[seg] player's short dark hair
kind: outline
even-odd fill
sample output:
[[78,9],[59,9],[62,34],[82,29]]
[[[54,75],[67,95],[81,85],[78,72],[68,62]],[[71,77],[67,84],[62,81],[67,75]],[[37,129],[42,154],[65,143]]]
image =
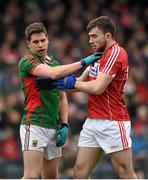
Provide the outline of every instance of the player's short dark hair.
[[87,26],[87,30],[89,31],[93,28],[98,27],[98,29],[102,30],[104,33],[108,33],[107,32],[111,33],[113,39],[114,37],[115,39],[116,30],[116,26],[114,22],[110,17],[106,16],[101,16],[99,17],[94,19],[89,22]]
[[31,37],[32,34],[37,33],[42,33],[42,32],[46,34],[47,36],[47,32],[45,26],[44,27],[43,23],[39,22],[35,22],[35,23],[30,24],[26,27],[25,32],[26,40],[30,41]]

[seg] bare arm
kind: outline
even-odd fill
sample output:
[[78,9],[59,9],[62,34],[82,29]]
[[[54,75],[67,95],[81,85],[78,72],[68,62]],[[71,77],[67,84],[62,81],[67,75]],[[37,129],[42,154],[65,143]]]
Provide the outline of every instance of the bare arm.
[[75,88],[79,90],[80,91],[90,94],[99,95],[103,93],[109,84],[112,80],[113,78],[110,76],[104,73],[99,73],[99,74],[96,80],[88,81],[89,82],[76,81],[75,86]]
[[60,94],[60,113],[61,125],[63,123],[67,123],[68,121],[68,104],[67,100],[66,93],[61,91]]
[[37,66],[35,68],[32,74],[35,76],[39,76],[50,77],[52,79],[56,79],[66,76],[75,72],[81,68],[82,68],[82,66],[80,62],[76,62],[76,63],[69,64],[67,65],[63,65],[54,67],[50,67],[50,66],[44,64],[40,64]]
[[49,67],[48,65],[42,64],[37,65],[33,70],[32,74],[35,76],[39,76],[50,77],[52,79],[57,79],[63,77],[64,77],[73,73],[79,70],[79,69],[92,63],[95,61],[99,60],[102,55],[102,53],[98,53],[100,52],[93,54],[82,59],[81,60],[81,61],[66,65],[59,66],[55,67]]

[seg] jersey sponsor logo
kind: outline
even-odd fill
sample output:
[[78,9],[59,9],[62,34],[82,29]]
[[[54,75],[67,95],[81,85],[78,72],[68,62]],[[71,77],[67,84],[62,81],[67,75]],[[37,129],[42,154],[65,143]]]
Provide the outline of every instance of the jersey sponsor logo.
[[46,58],[44,63],[50,65],[52,60],[52,58],[46,55]]
[[94,65],[90,67],[89,72],[89,76],[92,77],[97,77],[99,70],[99,64],[98,63],[94,63]]
[[37,147],[38,144],[38,140],[32,140],[32,147]]

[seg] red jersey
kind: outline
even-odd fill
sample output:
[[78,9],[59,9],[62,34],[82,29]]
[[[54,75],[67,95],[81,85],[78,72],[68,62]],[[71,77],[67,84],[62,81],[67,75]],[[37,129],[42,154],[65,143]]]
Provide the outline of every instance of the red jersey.
[[109,120],[130,120],[130,118],[123,97],[125,84],[127,80],[128,72],[128,62],[127,55],[124,49],[120,47],[117,43],[115,43],[106,51],[105,51],[101,58],[98,62],[94,63],[94,65],[90,66],[89,71],[89,81],[94,80],[96,79],[99,72],[105,73],[113,77],[113,79],[104,92],[100,95],[89,95],[88,100],[88,117],[91,118],[97,118]]

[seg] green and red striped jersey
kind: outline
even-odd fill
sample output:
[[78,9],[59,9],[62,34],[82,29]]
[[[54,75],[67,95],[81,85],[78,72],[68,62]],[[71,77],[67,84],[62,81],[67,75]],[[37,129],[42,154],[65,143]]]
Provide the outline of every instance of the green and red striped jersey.
[[[60,94],[59,90],[54,89],[52,90],[42,90],[38,91],[35,86],[35,84],[36,76],[32,75],[32,72],[35,67],[41,63],[45,63],[43,60],[31,52],[29,51],[24,55],[26,56],[22,57],[19,63],[19,74],[21,82],[21,87],[24,93],[25,99],[24,111],[21,124],[31,125],[35,125],[40,126],[46,128],[51,128],[55,129],[58,127],[59,121],[59,108]],[[50,56],[50,62],[49,60],[49,56],[47,56],[47,59],[46,64],[50,66],[57,66],[60,64]]]

